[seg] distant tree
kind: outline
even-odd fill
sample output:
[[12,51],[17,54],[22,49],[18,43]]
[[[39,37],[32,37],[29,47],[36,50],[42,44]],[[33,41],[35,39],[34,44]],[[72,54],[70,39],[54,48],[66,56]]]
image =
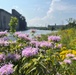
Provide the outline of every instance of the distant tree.
[[9,23],[10,28],[10,32],[13,33],[16,31],[16,27],[18,24],[18,19],[15,17],[11,17],[11,19]]
[[68,22],[68,27],[73,28],[71,27],[76,27],[76,20],[72,18],[70,18],[66,21]]
[[55,26],[52,26],[51,29],[52,31],[55,30]]

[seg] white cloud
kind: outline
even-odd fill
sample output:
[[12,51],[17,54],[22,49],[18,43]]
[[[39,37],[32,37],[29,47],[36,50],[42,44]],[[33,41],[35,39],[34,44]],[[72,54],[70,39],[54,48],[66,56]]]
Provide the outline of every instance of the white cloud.
[[50,13],[54,11],[54,12],[57,11],[66,11],[64,12],[75,11],[76,9],[76,5],[71,4],[67,3],[62,0],[52,0],[52,2],[50,6],[50,10],[49,9],[48,13],[51,12]]
[[62,0],[52,0],[51,4],[50,5],[49,9],[44,17],[41,18],[39,17],[34,18],[28,21],[28,25],[31,26],[44,26],[51,23],[51,19],[53,19],[53,15],[54,7],[55,3],[60,1]]
[[52,0],[52,2],[51,2],[49,10],[48,9],[47,15],[52,13],[54,11],[56,2],[60,1],[62,0]]
[[[49,8],[48,11],[46,12],[46,15],[44,17],[36,17],[28,21],[27,23],[28,23],[29,26],[44,26],[50,24],[51,25],[51,24],[54,24],[57,23],[57,24],[63,24],[61,22],[64,21],[67,18],[73,17],[71,15],[68,16],[68,14],[71,14],[71,13],[76,13],[76,5],[70,4],[63,1],[63,0],[52,0],[49,6]],[[56,13],[58,13],[59,11],[60,15],[58,15],[58,17],[56,17],[57,15]],[[65,15],[63,13],[65,13]],[[65,21],[65,23],[67,22]],[[56,16],[55,15],[56,15]],[[66,16],[65,16],[66,15]],[[61,16],[61,17],[60,17]]]

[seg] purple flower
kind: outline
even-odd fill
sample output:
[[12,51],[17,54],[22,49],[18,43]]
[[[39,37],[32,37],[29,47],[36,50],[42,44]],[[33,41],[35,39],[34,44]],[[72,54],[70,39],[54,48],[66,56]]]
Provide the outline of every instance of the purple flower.
[[18,54],[8,54],[7,57],[7,59],[12,60],[14,60],[15,61],[20,59],[20,55]]
[[0,54],[0,61],[4,61],[6,57],[5,54]]
[[62,44],[58,44],[57,48],[62,48]]
[[74,60],[76,60],[76,57],[71,58]]
[[22,56],[28,57],[36,55],[38,52],[38,48],[26,47],[28,48],[25,48],[22,52]]
[[14,35],[17,36],[22,33],[20,32],[15,32]]
[[3,31],[5,32],[1,31],[0,33],[0,37],[7,35],[7,31]]
[[59,62],[60,65],[64,64],[62,63],[64,62]]
[[5,37],[0,38],[1,41],[8,41],[9,39],[9,38],[5,36]]
[[44,41],[40,42],[40,47],[53,47],[53,44],[47,41]]
[[65,59],[63,62],[67,64],[71,64],[72,63],[70,59]]
[[75,55],[70,53],[65,56],[67,57],[74,57]]
[[14,60],[19,60],[21,56],[18,54],[14,54],[15,57]]
[[27,34],[19,34],[18,37],[27,41],[30,41],[32,39],[30,38],[29,38]]
[[39,47],[40,43],[39,41],[33,41],[33,40],[29,43],[32,45],[36,47]]
[[0,46],[8,46],[9,44],[9,42],[8,41],[0,40]]
[[13,68],[13,64],[6,64],[0,68],[0,75],[9,75],[13,73],[14,72]]
[[53,41],[57,42],[61,40],[61,37],[59,36],[49,36],[48,39],[48,41]]
[[8,54],[7,57],[7,59],[14,59],[15,58],[14,54]]

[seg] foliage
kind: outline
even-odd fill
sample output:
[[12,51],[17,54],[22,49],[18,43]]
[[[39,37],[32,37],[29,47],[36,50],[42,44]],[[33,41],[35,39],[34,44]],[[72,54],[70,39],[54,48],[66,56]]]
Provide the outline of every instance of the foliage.
[[[72,44],[71,46],[69,45],[73,43],[70,43],[74,41],[72,40],[74,40],[76,36],[76,32],[75,28],[69,28],[71,29],[61,30],[57,33],[57,35],[61,35],[62,41],[61,39],[61,44],[62,42],[64,47],[65,46],[69,49],[71,49],[72,47],[71,48]],[[73,48],[73,49],[74,49],[75,48]]]
[[76,19],[70,18],[65,21],[69,22],[60,29],[62,30],[72,28],[76,28]]
[[[32,31],[33,33],[32,37],[30,39],[29,35],[21,33],[22,32],[16,32],[13,34],[15,39],[15,41],[11,41],[13,40],[2,38],[5,37],[9,33],[6,33],[6,35],[2,35],[0,38],[0,74],[2,73],[6,75],[10,75],[9,73],[11,73],[11,75],[72,75],[76,75],[76,66],[75,68],[76,64],[76,47],[75,49],[76,42],[75,44],[76,33],[75,35],[76,30],[74,29],[67,29],[69,30],[65,30],[61,31],[55,33],[57,34],[52,34],[36,36],[34,35],[35,33],[35,31]],[[13,65],[8,68],[6,67],[6,70],[1,71],[4,66],[9,66],[9,63]],[[2,33],[4,34],[3,31]],[[13,71],[10,71],[11,70]]]
[[72,18],[70,18],[67,20],[69,28],[71,28],[76,27],[76,20]]
[[10,28],[10,32],[14,33],[16,31],[16,27],[18,24],[18,19],[15,17],[11,17],[10,23],[9,24]]

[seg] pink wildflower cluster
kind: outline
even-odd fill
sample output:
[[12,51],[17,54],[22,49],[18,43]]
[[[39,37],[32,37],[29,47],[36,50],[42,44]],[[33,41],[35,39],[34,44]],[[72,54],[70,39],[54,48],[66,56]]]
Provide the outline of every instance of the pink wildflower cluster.
[[0,46],[9,46],[11,44],[16,44],[16,41],[9,42],[9,41],[0,40]]
[[37,41],[31,40],[30,43],[32,46],[39,47],[40,43],[41,42]]
[[26,47],[28,48],[25,48],[22,52],[22,56],[28,57],[36,55],[38,52],[38,48]]
[[49,36],[48,39],[48,41],[53,41],[58,42],[62,39],[61,38],[60,36]]
[[15,32],[14,35],[17,36],[22,33],[20,32]]
[[28,37],[30,35],[26,34],[19,34],[18,37],[27,41],[30,41],[31,39],[32,38]]
[[67,64],[71,64],[73,62],[69,59],[64,59],[64,61],[63,62]]
[[0,40],[0,46],[8,46],[9,44],[9,42],[8,41]]
[[62,61],[64,62],[60,62],[61,66],[63,64],[71,64],[73,62],[71,61],[76,61],[76,58],[74,54],[69,53],[69,54],[66,55],[66,58]]
[[5,60],[6,56],[5,54],[0,54],[0,62]]
[[0,75],[9,75],[13,73],[14,72],[13,68],[13,64],[6,64],[0,68]]
[[53,46],[52,42],[44,41],[38,42],[40,41],[33,41],[33,40],[29,43],[32,45],[36,47],[45,47],[52,48]]
[[16,53],[17,54],[8,54],[6,58],[6,59],[10,60],[14,60],[15,61],[20,59],[22,57],[20,55]]
[[47,41],[41,41],[40,43],[40,47],[53,47],[53,44]]
[[1,31],[0,33],[0,37],[2,37],[6,35],[7,35],[7,31],[3,31],[5,32]]
[[66,55],[67,58],[72,57],[72,59],[75,55],[70,53]]

